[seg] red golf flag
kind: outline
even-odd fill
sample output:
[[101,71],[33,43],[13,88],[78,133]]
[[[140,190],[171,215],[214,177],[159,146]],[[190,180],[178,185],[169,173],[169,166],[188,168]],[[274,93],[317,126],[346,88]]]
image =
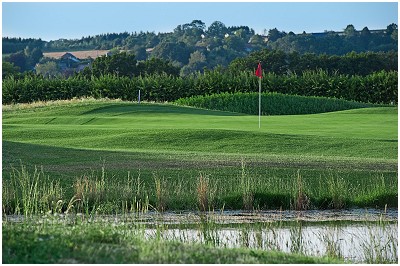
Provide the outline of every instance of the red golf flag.
[[262,72],[261,63],[259,63],[258,66],[257,71],[256,69],[255,75],[260,78],[262,78]]

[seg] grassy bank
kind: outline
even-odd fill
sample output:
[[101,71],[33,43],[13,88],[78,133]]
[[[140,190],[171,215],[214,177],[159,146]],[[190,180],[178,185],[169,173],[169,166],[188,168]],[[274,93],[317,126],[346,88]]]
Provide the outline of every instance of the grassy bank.
[[[309,115],[263,116],[262,128],[258,130],[258,117],[229,112],[213,111],[162,104],[139,104],[117,101],[76,100],[9,106],[3,106],[3,203],[3,211],[26,213],[21,201],[17,202],[23,192],[18,180],[38,181],[37,187],[54,188],[57,193],[44,190],[46,195],[53,193],[58,197],[49,197],[41,204],[66,211],[69,201],[80,197],[80,211],[107,213],[121,212],[132,209],[140,202],[157,209],[169,210],[202,208],[201,198],[206,199],[208,208],[254,209],[275,208],[302,208],[343,208],[352,206],[371,207],[397,206],[397,108],[391,107],[368,108]],[[59,199],[63,204],[57,206]]]
[[[143,228],[135,228],[136,225],[86,222],[61,224],[46,221],[39,223],[31,222],[17,223],[3,223],[2,231],[2,263],[8,263],[91,263],[149,263],[154,264],[163,263],[178,264],[205,263],[209,264],[236,263],[244,264],[253,263],[343,263],[340,259],[326,257],[322,258],[310,257],[299,254],[290,254],[277,251],[269,251],[244,248],[221,248],[208,244],[195,243],[191,244],[165,240],[159,236],[145,240]],[[157,229],[161,235],[163,229]]]

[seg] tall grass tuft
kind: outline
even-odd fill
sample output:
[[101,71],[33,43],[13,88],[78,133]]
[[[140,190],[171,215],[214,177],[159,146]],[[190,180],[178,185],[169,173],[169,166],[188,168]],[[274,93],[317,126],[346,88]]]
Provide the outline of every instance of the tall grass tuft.
[[334,209],[341,209],[345,207],[346,205],[346,200],[347,194],[349,189],[345,182],[343,178],[339,177],[336,177],[336,178],[332,175],[331,175],[327,182],[329,194],[331,195],[331,202],[330,207]]
[[198,179],[197,188],[197,199],[199,208],[201,212],[204,212],[208,210],[209,204],[209,195],[208,197],[209,191],[209,179],[201,174],[201,172]]
[[372,264],[385,264],[398,263],[398,227],[397,225],[395,231],[393,232],[388,222],[381,220],[378,227],[372,227],[369,225],[367,225],[368,229],[368,241],[364,241],[361,245],[364,256],[364,262]]
[[292,253],[303,254],[304,252],[304,243],[303,234],[302,223],[303,222],[299,221],[297,223],[290,227],[290,244],[291,242],[290,250]]
[[51,212],[61,212],[64,206],[63,197],[63,190],[58,180],[50,180],[50,178],[44,174],[43,169],[34,168],[33,173],[30,173],[25,166],[21,164],[20,171],[12,167],[11,178],[8,180],[3,180],[3,193],[2,197],[3,203],[3,213],[7,213],[22,214],[26,216],[30,216],[35,214]]
[[167,197],[166,192],[166,182],[164,178],[159,178],[155,176],[154,177],[155,184],[156,202],[156,207],[157,211],[162,212],[164,212],[166,209],[167,205],[166,201]]
[[252,190],[252,185],[253,181],[251,177],[246,172],[244,159],[241,162],[241,173],[240,186],[242,191],[243,208],[246,210],[253,210],[254,194]]
[[96,175],[94,178],[93,175],[90,177],[86,175],[80,176],[82,177],[77,178],[74,184],[75,196],[78,201],[79,199],[79,204],[77,208],[78,210],[87,212],[88,214],[91,210],[95,210],[95,206],[98,206],[105,199],[106,195],[106,188],[105,184],[104,173],[99,180]]
[[310,205],[310,200],[306,193],[305,194],[305,190],[304,186],[305,186],[302,176],[300,175],[300,171],[297,172],[296,180],[294,188],[294,195],[293,208],[298,211],[301,211],[309,209]]
[[341,250],[341,246],[339,236],[338,238],[340,227],[336,226],[331,230],[327,230],[329,231],[325,234],[320,235],[319,238],[321,238],[323,244],[325,244],[325,255],[330,258],[341,259],[345,258],[344,257]]

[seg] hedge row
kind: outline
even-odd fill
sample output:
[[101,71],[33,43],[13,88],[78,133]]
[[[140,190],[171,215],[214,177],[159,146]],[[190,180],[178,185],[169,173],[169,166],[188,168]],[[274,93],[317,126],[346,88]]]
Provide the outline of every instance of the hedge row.
[[[159,74],[130,78],[107,75],[89,78],[77,77],[71,77],[67,79],[46,79],[39,76],[28,76],[22,79],[18,79],[11,77],[3,80],[2,87],[3,104],[32,102],[65,99],[70,99],[76,97],[96,97],[119,98],[125,100],[136,101],[140,89],[142,100],[153,101],[172,101],[182,98],[197,95],[208,95],[226,92],[232,93],[239,92],[258,92],[258,79],[252,72],[231,73],[214,70],[205,73],[183,77],[176,77],[164,74]],[[364,76],[353,76],[336,74],[330,75],[326,71],[307,71],[299,75],[278,75],[271,73],[264,75],[262,82],[262,92],[276,92],[286,94],[292,94],[308,96],[319,96],[339,98],[354,101],[374,103],[397,103],[398,75],[397,71],[383,71]]]
[[[293,95],[286,95],[278,93],[262,93],[261,98],[261,111],[262,115],[287,115],[310,114],[329,112],[352,109],[370,107],[375,105],[370,104],[331,98],[321,97],[312,97]],[[243,93],[239,92],[234,94],[228,93],[215,94],[203,96],[193,96],[191,97],[178,99],[175,103],[179,105],[189,106],[207,109],[226,111],[256,115],[258,114],[259,94],[257,93]]]

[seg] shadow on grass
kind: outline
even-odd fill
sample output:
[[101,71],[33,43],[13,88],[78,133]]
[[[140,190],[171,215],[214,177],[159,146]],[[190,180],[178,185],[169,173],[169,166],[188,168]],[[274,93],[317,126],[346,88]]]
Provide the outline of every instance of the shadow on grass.
[[247,114],[222,111],[215,111],[190,107],[184,107],[172,105],[162,104],[150,104],[146,103],[140,104],[134,103],[130,104],[122,103],[120,104],[111,104],[107,106],[97,108],[87,112],[83,113],[83,115],[103,114],[110,114],[110,116],[123,115],[128,115],[139,113],[142,115],[148,113],[155,114],[153,113],[167,114],[165,113],[172,114],[198,115],[228,116],[243,116]]

